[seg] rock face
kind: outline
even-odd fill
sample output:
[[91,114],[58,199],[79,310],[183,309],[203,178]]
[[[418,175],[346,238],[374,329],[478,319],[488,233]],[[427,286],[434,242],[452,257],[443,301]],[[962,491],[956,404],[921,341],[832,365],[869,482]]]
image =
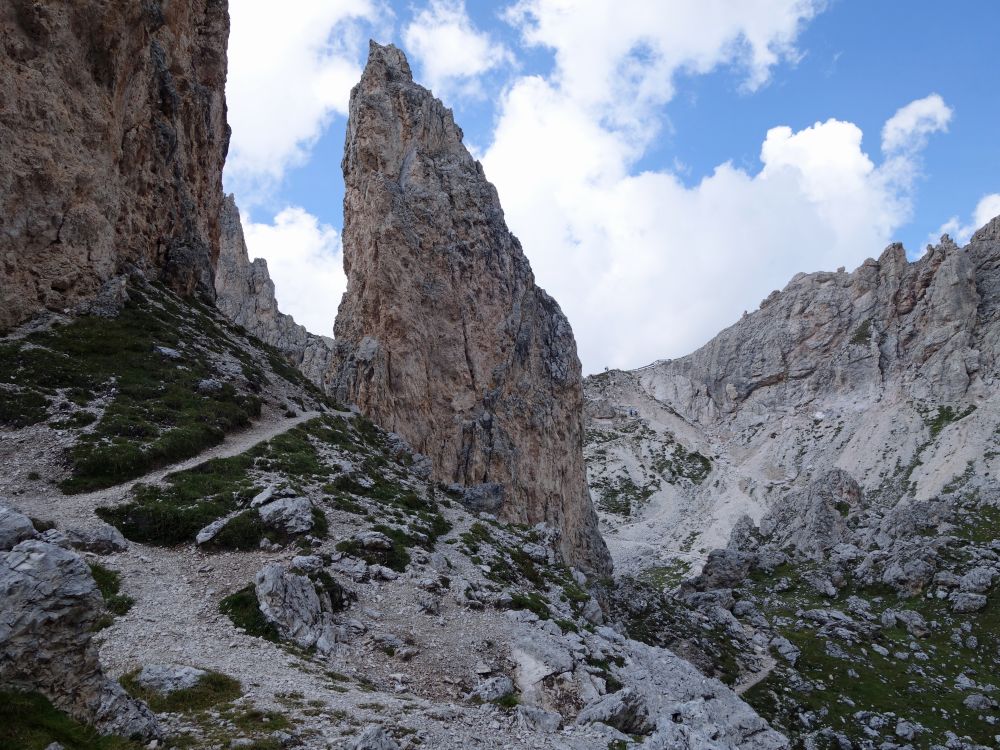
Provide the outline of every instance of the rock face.
[[137,267],[181,293],[212,295],[212,267],[218,253],[221,174],[229,139],[224,95],[228,17],[226,0],[115,3],[12,0],[0,6],[0,93],[0,260],[0,329],[17,324],[42,308],[63,309],[94,296],[105,282],[126,268]]
[[[771,510],[823,509],[809,487],[835,469],[847,472],[867,496],[890,505],[907,496],[920,503],[938,496],[956,477],[996,475],[995,426],[1000,417],[1000,217],[979,230],[964,249],[946,237],[911,264],[900,245],[891,245],[878,260],[869,259],[853,272],[801,274],[762,302],[761,306],[690,355],[628,372],[611,372],[587,379],[588,465],[598,506],[612,509],[630,497],[638,509],[623,520],[609,516],[611,546],[621,543],[640,556],[651,537],[676,550],[691,538],[700,554],[725,545],[730,529],[744,513],[757,522]],[[683,470],[683,458],[698,454],[706,459],[704,475]],[[802,520],[805,526],[837,521],[827,503],[826,519]],[[654,530],[645,524],[655,516]]]
[[216,304],[225,315],[256,337],[279,350],[312,381],[321,387],[329,368],[333,343],[331,338],[311,334],[290,316],[279,311],[273,283],[269,275],[266,260],[259,258],[250,263],[239,214],[233,194],[223,200],[220,222],[221,230],[220,252],[215,274]]
[[416,450],[432,459],[435,479],[467,486],[498,482],[505,490],[499,513],[510,521],[529,523],[547,521],[562,532],[562,552],[569,562],[603,573],[611,561],[600,537],[585,481],[580,366],[571,328],[554,300],[538,287],[518,241],[507,229],[496,191],[462,143],[462,132],[441,102],[415,83],[402,51],[373,43],[362,80],[352,91],[343,167],[346,182],[344,252],[348,286],[336,319],[337,362],[330,382],[337,398],[356,405],[377,423],[403,436]]
[[[74,552],[38,539],[26,539],[9,548],[0,547],[0,650],[0,686],[41,692],[57,707],[94,726],[103,733],[152,738],[161,736],[156,720],[145,705],[130,698],[118,683],[104,677],[92,633],[105,605],[85,562]],[[23,528],[26,517],[0,507],[0,529]],[[13,535],[5,532],[1,538],[10,539]]]

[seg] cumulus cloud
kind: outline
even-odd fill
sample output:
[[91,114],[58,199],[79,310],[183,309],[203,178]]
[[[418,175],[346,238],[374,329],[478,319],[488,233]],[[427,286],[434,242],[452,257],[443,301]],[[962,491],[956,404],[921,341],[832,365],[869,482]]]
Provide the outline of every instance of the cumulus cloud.
[[942,225],[936,233],[932,233],[927,240],[929,244],[935,244],[941,235],[946,234],[950,235],[958,244],[963,245],[968,242],[974,232],[996,217],[1000,215],[1000,193],[992,193],[984,196],[979,200],[968,223],[963,222],[958,216],[954,216]]
[[250,189],[276,183],[290,166],[302,163],[334,113],[346,114],[350,89],[359,77],[367,37],[359,24],[378,22],[383,12],[377,0],[343,0],[333,3],[323,0],[297,0],[293,12],[267,0],[240,0],[231,4],[231,27],[227,89],[229,120],[233,130],[226,177],[241,195],[242,202],[247,205]]
[[276,215],[273,223],[255,223],[249,215],[244,222],[244,232],[250,258],[266,258],[275,289],[279,307],[283,312],[290,314],[310,331],[324,335],[331,335],[337,308],[346,287],[346,279],[343,269],[341,236],[338,231],[299,207],[287,207]]
[[511,54],[503,45],[492,40],[490,35],[476,28],[467,14],[464,0],[432,0],[428,6],[416,14],[403,33],[404,44],[420,66],[425,82],[440,97],[455,91],[465,95],[480,95],[479,76],[512,60]]
[[795,43],[800,30],[825,4],[806,0],[756,0],[735,4],[714,0],[678,0],[665,7],[634,0],[520,0],[506,15],[528,43],[552,49],[556,65],[549,76],[524,76],[512,82],[502,99],[494,141],[482,157],[488,176],[497,184],[510,225],[520,235],[539,280],[564,306],[576,331],[585,370],[593,371],[603,366],[636,366],[663,356],[677,356],[693,349],[800,270],[856,262],[880,248],[909,211],[906,194],[914,172],[906,155],[877,166],[861,148],[862,131],[851,123],[830,120],[796,132],[786,126],[770,130],[761,146],[761,168],[755,172],[724,163],[691,188],[668,170],[634,173],[634,165],[645,153],[665,119],[663,108],[675,94],[678,74],[704,74],[723,66],[735,67],[749,92],[767,83],[776,64],[800,59]]
[[891,154],[922,149],[926,144],[928,136],[934,133],[946,131],[953,114],[952,109],[947,106],[940,95],[933,93],[926,97],[911,102],[898,110],[885,124],[882,131],[882,151],[886,154]]
[[650,107],[670,100],[675,92],[675,77],[678,72],[704,74],[723,64],[738,64],[744,72],[744,88],[754,90],[766,83],[776,63],[799,58],[794,42],[802,26],[824,6],[822,0],[747,0],[735,4],[726,0],[678,0],[665,4],[634,0],[520,0],[507,13],[508,20],[520,29],[527,43],[553,49],[557,65],[552,81],[563,95],[573,98],[579,105],[600,110],[604,121],[633,131],[631,137],[651,137],[657,128],[648,116]]

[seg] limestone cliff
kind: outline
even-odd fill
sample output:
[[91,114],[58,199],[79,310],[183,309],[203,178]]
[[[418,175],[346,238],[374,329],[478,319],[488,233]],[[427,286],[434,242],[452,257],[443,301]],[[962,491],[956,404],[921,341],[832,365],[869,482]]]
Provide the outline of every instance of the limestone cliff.
[[[1000,355],[1000,217],[979,230],[964,249],[945,237],[915,262],[908,262],[902,245],[893,245],[855,270],[799,274],[781,291],[772,293],[758,308],[690,355],[628,372],[611,372],[587,379],[588,467],[599,507],[605,508],[609,544],[639,564],[648,564],[651,550],[668,556],[680,554],[695,565],[711,547],[724,546],[731,527],[744,512],[757,521],[776,509],[801,505],[811,483],[831,470],[845,470],[869,496],[886,506],[934,498],[959,479],[994,476],[998,469]],[[691,455],[705,459],[691,465]]]
[[332,378],[336,396],[357,405],[377,423],[402,435],[419,451],[432,459],[437,480],[502,492],[497,513],[511,521],[529,523],[546,521],[561,531],[563,552],[570,562],[597,571],[608,571],[611,561],[600,537],[585,480],[580,366],[572,330],[556,302],[537,286],[518,240],[507,229],[496,191],[462,143],[462,132],[442,103],[414,82],[407,61],[399,49],[372,43],[367,68],[352,93],[343,167],[346,182],[344,248],[348,286],[335,323],[338,362]]
[[269,275],[266,260],[259,258],[250,263],[238,209],[233,195],[228,195],[222,204],[220,252],[215,274],[216,306],[230,319],[264,342],[277,348],[312,381],[321,387],[330,364],[333,340],[310,333],[290,316],[279,311],[273,282]]
[[103,283],[125,267],[136,266],[180,292],[212,295],[212,265],[218,253],[218,216],[222,199],[221,174],[229,140],[224,93],[227,66],[226,47],[229,25],[226,0],[186,0],[107,3],[89,0],[66,3],[13,0],[0,4],[0,236],[0,329],[19,323],[43,308],[64,309],[95,294]]

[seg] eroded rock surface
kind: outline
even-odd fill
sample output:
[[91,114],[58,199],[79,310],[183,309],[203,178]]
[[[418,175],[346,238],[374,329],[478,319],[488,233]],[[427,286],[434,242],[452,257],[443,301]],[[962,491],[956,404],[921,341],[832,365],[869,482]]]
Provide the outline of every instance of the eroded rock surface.
[[505,489],[498,513],[508,520],[525,523],[547,521],[562,532],[562,552],[570,562],[602,573],[610,569],[610,559],[599,535],[585,480],[580,367],[572,330],[556,302],[538,287],[518,241],[507,229],[496,191],[462,143],[462,132],[442,103],[414,82],[402,51],[372,43],[368,65],[352,93],[343,167],[346,182],[344,248],[348,287],[336,319],[337,360],[331,383],[337,398],[354,404],[379,424],[402,435],[415,449],[431,459],[436,480],[470,486],[498,482]]
[[[38,539],[27,539],[0,553],[0,673],[0,687],[41,692],[56,706],[80,720],[93,725],[102,733],[153,738],[161,736],[156,719],[144,704],[130,698],[118,683],[104,676],[92,636],[98,619],[104,610],[104,604],[93,578],[84,561],[74,552]],[[2,528],[23,527],[24,516],[5,508],[0,510]]]
[[256,337],[278,349],[312,381],[321,388],[329,367],[333,342],[331,338],[311,334],[289,315],[280,312],[275,295],[275,287],[269,275],[266,260],[260,257],[250,262],[238,209],[233,195],[228,195],[223,202],[221,216],[221,245],[215,276],[216,304],[225,315]]
[[183,294],[200,293],[212,297],[212,267],[218,252],[222,170],[229,139],[224,93],[229,25],[226,0],[108,3],[90,0],[68,3],[13,0],[0,6],[0,92],[0,258],[0,329],[15,325],[43,308],[61,310],[96,295],[114,275],[136,266]]

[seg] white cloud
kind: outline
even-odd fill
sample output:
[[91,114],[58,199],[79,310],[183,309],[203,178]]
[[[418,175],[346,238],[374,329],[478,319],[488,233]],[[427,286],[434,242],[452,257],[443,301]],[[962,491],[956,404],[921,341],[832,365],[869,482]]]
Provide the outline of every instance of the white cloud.
[[936,244],[941,235],[948,234],[960,245],[966,244],[974,232],[996,217],[1000,215],[1000,193],[992,193],[982,197],[976,205],[969,223],[963,223],[958,216],[953,216],[939,228],[937,232],[930,235],[927,240],[929,244]]
[[587,106],[541,77],[526,77],[515,82],[506,95],[494,141],[483,158],[487,176],[497,184],[510,226],[520,236],[540,283],[561,303],[573,324],[586,372],[606,366],[637,366],[661,357],[683,355],[700,345],[798,272],[852,266],[881,251],[910,214],[909,195],[919,153],[910,150],[877,164],[862,149],[862,131],[854,124],[833,119],[796,131],[784,126],[770,129],[761,147],[759,172],[723,164],[691,188],[667,171],[631,172],[638,149],[627,133],[599,120]]
[[467,14],[464,0],[431,0],[429,6],[418,12],[403,33],[403,40],[406,47],[420,65],[423,80],[440,97],[454,91],[466,95],[480,95],[479,76],[512,60],[510,52],[501,44],[494,42],[488,34],[476,28]]
[[227,97],[233,135],[227,165],[227,179],[234,180],[244,206],[250,203],[249,189],[278,182],[288,167],[304,162],[310,148],[334,113],[346,114],[350,89],[359,79],[366,38],[358,24],[377,22],[382,13],[378,0],[296,0],[293,10],[269,0],[239,0],[230,4],[231,24]]
[[674,79],[677,72],[706,73],[723,64],[738,64],[745,72],[745,88],[751,91],[765,84],[777,62],[799,58],[794,43],[802,25],[824,6],[823,0],[742,0],[736,4],[727,0],[675,0],[669,3],[652,3],[645,0],[519,0],[507,14],[508,19],[519,27],[527,43],[553,48],[557,67],[551,83],[581,106],[599,111],[604,122],[632,130],[632,137],[651,138],[657,129],[648,116],[650,106],[668,102],[674,94]]
[[953,114],[952,109],[947,106],[940,95],[933,93],[926,97],[914,101],[899,109],[885,124],[882,131],[882,149],[885,154],[891,154],[922,149],[925,145],[929,134],[946,131]]
[[275,216],[274,223],[254,223],[249,215],[244,222],[244,232],[250,258],[266,258],[271,277],[275,285],[280,310],[291,315],[311,332],[331,336],[338,305],[346,287],[346,279],[343,269],[341,235],[332,227],[322,223],[315,217],[300,207],[287,207]]

